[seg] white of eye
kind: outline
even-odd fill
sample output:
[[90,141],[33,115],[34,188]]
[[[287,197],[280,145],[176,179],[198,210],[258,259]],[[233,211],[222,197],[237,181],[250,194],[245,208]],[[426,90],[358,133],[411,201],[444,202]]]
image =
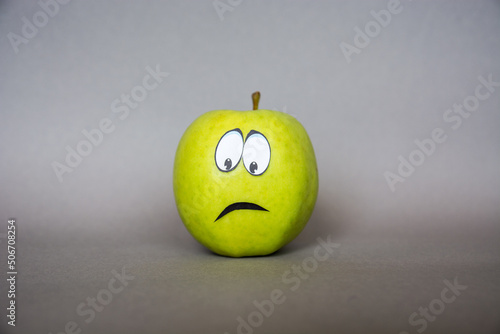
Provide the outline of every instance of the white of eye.
[[241,133],[239,129],[235,129],[225,133],[221,138],[216,148],[215,155],[215,159],[216,165],[218,169],[224,172],[228,172],[233,170],[238,164],[241,158],[242,153],[243,149],[243,138]]
[[256,176],[264,173],[267,169],[269,165],[270,161],[270,157],[271,153],[270,146],[265,136],[258,132],[253,131],[247,139],[244,145],[243,152],[243,162],[245,167],[249,173]]

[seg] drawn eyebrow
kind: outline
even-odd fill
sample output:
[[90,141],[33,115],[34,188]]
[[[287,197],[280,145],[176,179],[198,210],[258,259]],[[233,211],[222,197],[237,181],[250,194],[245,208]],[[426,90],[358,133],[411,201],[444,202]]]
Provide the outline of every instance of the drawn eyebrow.
[[257,133],[258,134],[259,134],[265,137],[263,134],[258,131],[254,130],[251,130],[247,135],[245,139],[245,141],[252,135]]

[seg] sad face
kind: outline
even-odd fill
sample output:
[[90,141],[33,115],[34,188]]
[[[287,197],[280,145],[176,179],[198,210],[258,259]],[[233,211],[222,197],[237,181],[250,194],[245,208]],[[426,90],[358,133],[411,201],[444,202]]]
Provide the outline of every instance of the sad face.
[[305,130],[295,118],[280,112],[268,110],[238,111],[220,110],[204,114],[187,129],[178,146],[174,166],[174,192],[180,216],[190,233],[201,243],[218,254],[237,257],[244,256],[266,255],[274,252],[295,238],[304,227],[311,214],[316,200],[318,185],[316,162],[312,146]]

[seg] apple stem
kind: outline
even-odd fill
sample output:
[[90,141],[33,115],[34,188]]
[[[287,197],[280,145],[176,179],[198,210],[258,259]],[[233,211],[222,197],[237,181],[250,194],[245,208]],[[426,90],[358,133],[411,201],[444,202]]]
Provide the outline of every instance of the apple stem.
[[260,97],[260,92],[256,91],[258,92],[254,92],[252,95],[253,106],[253,110],[258,110],[258,108]]

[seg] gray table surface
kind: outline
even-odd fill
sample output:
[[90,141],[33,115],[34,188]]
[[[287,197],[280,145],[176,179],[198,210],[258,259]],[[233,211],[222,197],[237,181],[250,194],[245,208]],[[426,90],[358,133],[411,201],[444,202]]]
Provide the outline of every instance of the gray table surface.
[[[148,242],[86,239],[35,242],[19,241],[18,266],[18,316],[16,329],[9,328],[8,333],[60,333],[72,321],[84,333],[245,333],[249,329],[239,328],[238,316],[254,325],[249,328],[256,333],[420,333],[421,329],[428,333],[497,333],[500,328],[500,250],[498,229],[479,231],[436,228],[432,230],[399,231],[392,229],[373,231],[333,231],[319,234],[312,219],[311,224],[297,240],[272,256],[234,259],[218,256],[201,247],[193,240],[174,239]],[[336,243],[331,254],[316,251],[318,237]],[[271,308],[269,301],[277,292],[283,294]],[[114,282],[108,287],[118,272],[126,283]],[[259,317],[255,303],[266,306]],[[93,310],[88,298],[95,298],[97,312]],[[315,251],[320,255],[322,261],[313,262]],[[460,286],[456,291],[449,289],[450,285]]]

